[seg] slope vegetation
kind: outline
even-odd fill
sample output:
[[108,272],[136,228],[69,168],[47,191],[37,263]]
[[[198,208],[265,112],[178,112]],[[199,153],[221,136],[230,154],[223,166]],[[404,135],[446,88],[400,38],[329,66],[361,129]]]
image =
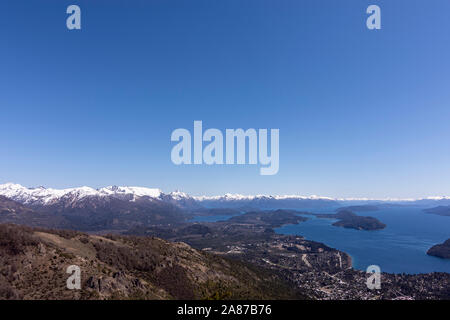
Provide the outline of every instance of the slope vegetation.
[[[301,298],[287,286],[285,281],[275,273],[194,249],[184,243],[175,243],[152,237],[114,236],[105,236],[89,235],[75,231],[39,229],[3,223],[0,227],[0,299],[7,299],[280,299]],[[65,272],[70,265],[78,265],[81,270],[81,290],[68,290],[65,283],[70,275]]]

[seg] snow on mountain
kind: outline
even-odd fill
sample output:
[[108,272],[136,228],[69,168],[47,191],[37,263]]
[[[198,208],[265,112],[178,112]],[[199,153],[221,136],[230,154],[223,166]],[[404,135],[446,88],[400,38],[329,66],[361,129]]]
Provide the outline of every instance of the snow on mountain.
[[284,200],[289,199],[310,200],[337,200],[332,198],[326,197],[322,197],[314,195],[310,196],[292,195],[250,195],[232,194],[228,193],[221,196],[194,196],[193,198],[199,201],[228,201],[251,200],[263,199]]
[[310,196],[294,195],[252,195],[230,194],[226,194],[221,196],[199,196],[193,197],[200,205],[213,208],[241,208],[245,207],[265,209],[281,208],[302,209],[311,209],[337,207],[339,206],[389,204],[430,206],[439,205],[450,205],[450,197],[446,196],[432,197],[417,199],[408,199],[390,198],[380,199],[358,198],[337,198],[323,197],[314,195]]
[[433,196],[422,198],[354,198],[336,198],[321,196],[313,195],[309,196],[295,195],[251,195],[233,194],[227,193],[227,194],[215,196],[193,196],[193,198],[198,201],[229,201],[252,200],[262,199],[285,200],[296,200],[321,200],[342,201],[346,201],[353,202],[351,201],[372,202],[405,202],[426,201],[428,200],[433,201],[446,200],[450,200],[450,196]]
[[338,205],[338,202],[334,199],[326,197],[293,195],[252,195],[230,194],[226,194],[222,196],[204,196],[194,197],[194,199],[204,206],[214,208],[240,208],[244,207],[265,209],[280,208],[287,208],[298,209],[326,207],[330,207]]
[[157,188],[134,187],[124,186],[110,186],[97,189],[89,187],[84,187],[61,189],[46,188],[42,187],[32,188],[28,188],[19,184],[9,183],[0,185],[0,195],[4,196],[10,199],[26,205],[37,206],[45,206],[55,204],[63,200],[70,203],[76,203],[81,200],[86,199],[106,199],[115,198],[128,201],[135,201],[142,198],[148,198],[165,202],[184,208],[194,209],[203,206],[211,207],[218,206],[249,206],[270,208],[279,206],[283,207],[294,207],[325,206],[351,204],[364,204],[376,202],[414,203],[421,204],[450,204],[450,197],[446,196],[432,197],[417,199],[379,199],[357,198],[348,199],[342,198],[335,198],[315,196],[287,195],[253,195],[227,194],[219,196],[192,196],[180,191],[171,192],[166,194]]
[[428,197],[422,200],[450,200],[450,196],[431,196],[433,197]]
[[176,190],[178,191],[176,191],[169,193],[169,196],[173,198],[171,199],[178,200],[182,200],[194,198],[183,192]]
[[118,195],[122,194],[126,195],[130,194],[139,197],[147,196],[153,198],[157,198],[161,196],[162,192],[161,190],[156,188],[134,187],[109,186],[109,187],[102,188],[98,189],[98,193],[102,195]]
[[75,201],[90,197],[114,197],[121,198],[125,195],[131,196],[131,200],[141,197],[159,198],[162,194],[161,189],[137,187],[122,187],[112,186],[99,189],[95,189],[88,187],[84,187],[61,189],[56,189],[40,187],[34,188],[27,188],[18,184],[8,183],[6,184],[0,185],[0,194],[8,198],[26,205],[51,205],[63,199],[71,199]]
[[34,204],[38,203],[43,205],[47,205],[53,203],[58,200],[67,195],[71,194],[76,198],[80,198],[91,195],[94,195],[98,192],[94,189],[89,187],[85,187],[64,189],[56,189],[40,187],[34,188],[27,188],[18,184],[8,183],[6,184],[0,185],[0,194],[15,201],[25,204]]

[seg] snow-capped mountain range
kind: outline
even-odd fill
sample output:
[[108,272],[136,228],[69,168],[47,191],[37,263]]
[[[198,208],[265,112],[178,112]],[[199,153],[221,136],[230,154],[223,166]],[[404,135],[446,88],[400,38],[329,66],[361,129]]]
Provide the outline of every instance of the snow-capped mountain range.
[[84,230],[127,230],[136,226],[181,223],[188,218],[185,213],[187,208],[194,209],[197,205],[195,200],[180,192],[165,194],[158,189],[154,188],[112,186],[96,189],[85,187],[62,189],[56,189],[40,187],[34,188],[27,188],[18,184],[8,183],[0,186],[0,222],[21,224],[44,227]]
[[251,195],[227,194],[220,196],[191,196],[183,192],[177,191],[169,193],[165,193],[156,188],[118,186],[110,186],[97,189],[89,187],[82,187],[62,189],[44,188],[45,187],[28,188],[19,184],[9,183],[0,185],[0,195],[28,206],[34,207],[55,205],[61,202],[75,204],[87,199],[119,199],[134,202],[138,200],[160,201],[178,206],[184,208],[195,208],[200,206],[213,207],[235,207],[246,206],[258,208],[285,207],[311,207],[369,203],[378,202],[413,203],[446,203],[450,204],[450,197],[432,197],[421,199],[371,199],[363,198],[341,199],[326,197],[315,196],[287,195]]
[[224,203],[266,201],[289,200],[315,200],[334,201],[335,199],[325,197],[311,196],[287,195],[282,196],[260,195],[249,196],[237,194],[226,194],[222,196],[191,196],[183,192],[177,191],[169,193],[163,193],[160,189],[156,188],[117,186],[110,186],[97,189],[85,186],[76,188],[58,189],[40,187],[32,188],[28,188],[19,184],[9,183],[0,185],[0,195],[26,205],[35,206],[44,206],[51,205],[63,200],[79,201],[88,198],[115,198],[123,200],[134,201],[141,198],[160,200],[165,202],[180,203],[188,201],[202,203],[213,203],[211,202]]
[[0,185],[0,195],[4,196],[8,198],[26,205],[50,205],[59,201],[63,198],[71,198],[75,200],[79,200],[90,197],[114,197],[122,199],[127,195],[131,201],[141,197],[159,198],[162,194],[161,190],[157,189],[138,187],[125,187],[111,186],[98,189],[94,189],[90,187],[84,187],[61,189],[43,188],[45,187],[30,188],[24,187],[18,184],[8,183]]
[[208,197],[204,196],[194,197],[180,191],[165,193],[157,188],[112,186],[96,189],[88,187],[57,189],[40,187],[34,188],[28,188],[15,183],[0,184],[0,223],[14,223],[47,228],[70,229],[89,231],[95,231],[116,230],[121,231],[148,226],[161,226],[174,225],[188,221],[195,215],[206,215],[223,210],[231,212],[241,211],[284,209],[295,209],[313,212],[317,209],[324,209],[333,211],[338,208],[364,205],[368,204],[378,206],[419,205],[425,208],[444,207],[450,205],[450,197],[435,197],[428,199],[401,201],[386,201],[363,199],[334,199],[325,197],[292,195],[281,196],[271,195],[263,195],[247,196],[236,194],[227,194],[222,196]]

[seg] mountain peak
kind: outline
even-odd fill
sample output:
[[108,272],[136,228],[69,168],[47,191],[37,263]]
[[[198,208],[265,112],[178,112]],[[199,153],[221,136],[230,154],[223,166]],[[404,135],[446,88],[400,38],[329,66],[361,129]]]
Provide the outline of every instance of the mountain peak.
[[45,187],[29,188],[25,187],[19,184],[7,183],[0,186],[0,194],[6,197],[24,204],[35,205],[46,205],[51,204],[63,198],[73,198],[79,200],[88,197],[97,197],[116,196],[129,195],[133,196],[133,199],[137,197],[144,197],[159,198],[163,192],[160,189],[139,187],[128,187],[112,186],[99,189],[95,189],[87,186],[72,188],[61,189],[43,188]]
[[115,194],[131,194],[139,197],[144,196],[146,196],[154,198],[159,198],[162,193],[161,189],[155,188],[138,187],[122,186],[109,186],[102,188],[98,189],[98,192],[102,194],[110,195]]

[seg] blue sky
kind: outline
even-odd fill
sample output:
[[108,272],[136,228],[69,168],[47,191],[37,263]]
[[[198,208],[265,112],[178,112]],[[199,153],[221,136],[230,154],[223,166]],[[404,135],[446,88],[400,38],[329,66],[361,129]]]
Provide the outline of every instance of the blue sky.
[[[165,192],[179,189],[192,194],[242,193],[247,194],[312,194],[335,197],[417,197],[450,194],[450,58],[450,2],[446,0],[414,1],[345,0],[341,1],[258,0],[50,1],[7,0],[0,3],[0,183],[12,181],[28,186],[70,187],[75,186],[135,185],[162,188]],[[170,133],[177,128],[193,129],[193,120],[202,120],[204,128],[280,128],[280,171],[274,176],[259,176],[259,166],[175,166],[170,159]],[[66,7],[71,4],[80,5],[82,12],[82,31],[69,31],[66,27]],[[382,30],[371,31],[366,28],[366,9],[369,4],[378,4],[382,11]]]

